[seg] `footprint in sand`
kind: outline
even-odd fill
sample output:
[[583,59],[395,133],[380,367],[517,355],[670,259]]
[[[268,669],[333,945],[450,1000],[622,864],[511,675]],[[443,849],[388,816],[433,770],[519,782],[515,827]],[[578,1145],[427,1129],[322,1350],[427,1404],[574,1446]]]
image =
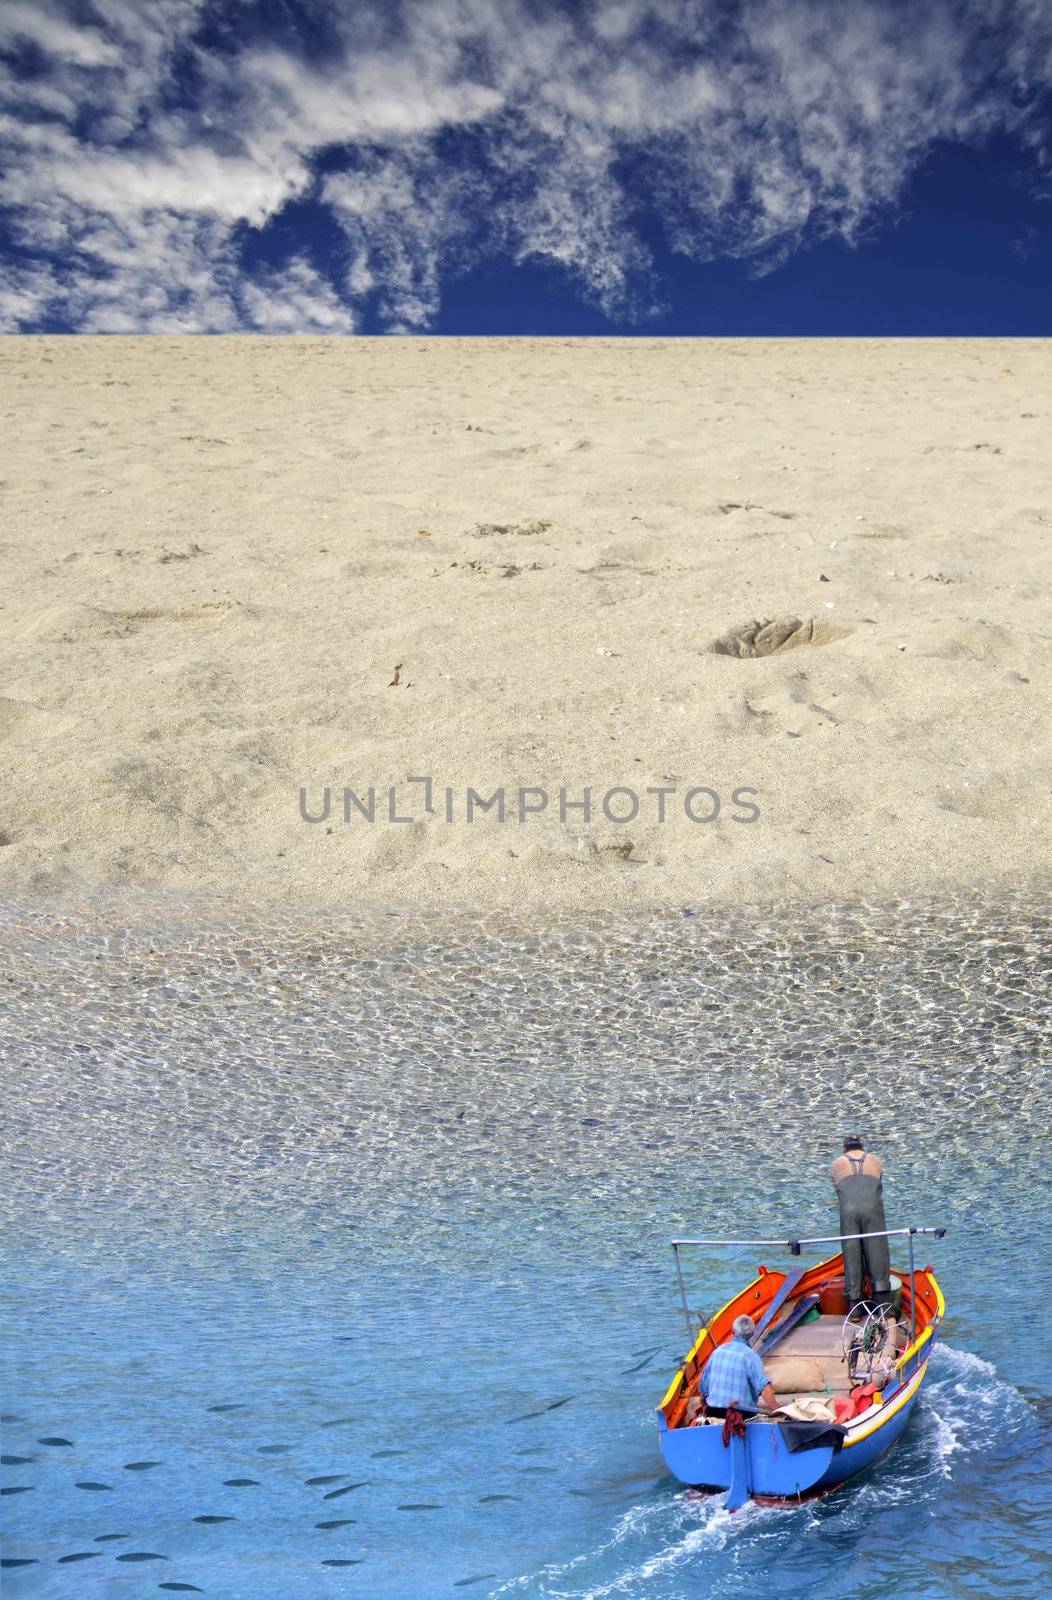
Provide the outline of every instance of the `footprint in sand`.
[[731,628],[713,642],[710,648],[712,653],[742,659],[753,659],[782,654],[795,649],[811,646],[822,646],[848,636],[854,630],[811,618],[790,617],[777,619],[765,618],[748,621]]
[[67,605],[50,608],[33,619],[23,631],[23,638],[56,644],[87,644],[106,639],[124,639],[134,637],[145,627],[157,624],[182,624],[198,627],[213,626],[232,620],[236,616],[243,619],[257,617],[257,609],[234,600],[223,600],[186,607],[150,607],[115,610],[86,605]]
[[586,436],[579,438],[565,438],[546,441],[539,441],[528,444],[493,451],[494,456],[505,458],[540,457],[558,457],[592,448],[592,440]]
[[749,512],[758,511],[781,520],[793,520],[797,513],[771,509],[750,501],[740,502],[725,501],[718,504],[717,509],[719,513],[727,515],[737,511]]
[[512,536],[533,537],[548,531],[552,525],[549,521],[539,520],[532,520],[519,523],[478,523],[472,531],[474,537]]

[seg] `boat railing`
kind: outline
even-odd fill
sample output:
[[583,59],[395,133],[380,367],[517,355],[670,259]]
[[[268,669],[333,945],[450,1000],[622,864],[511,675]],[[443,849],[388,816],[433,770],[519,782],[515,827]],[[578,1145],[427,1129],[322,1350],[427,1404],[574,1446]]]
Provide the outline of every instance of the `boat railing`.
[[915,1278],[916,1274],[914,1240],[918,1237],[927,1236],[941,1239],[947,1232],[947,1227],[908,1227],[861,1233],[806,1238],[796,1237],[776,1239],[673,1239],[671,1243],[676,1267],[681,1303],[691,1344],[696,1337],[679,1252],[682,1247],[737,1247],[786,1248],[794,1255],[800,1255],[803,1247],[836,1244],[873,1238],[907,1238],[909,1242],[909,1261],[911,1328],[911,1346],[915,1346],[917,1338]]

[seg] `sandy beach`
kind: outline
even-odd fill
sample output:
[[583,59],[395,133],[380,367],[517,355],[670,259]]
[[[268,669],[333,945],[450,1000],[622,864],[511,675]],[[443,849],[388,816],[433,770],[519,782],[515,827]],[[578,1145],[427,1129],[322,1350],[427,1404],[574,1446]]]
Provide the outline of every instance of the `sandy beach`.
[[1043,341],[819,341],[32,338],[0,343],[4,427],[0,723],[5,762],[0,829],[0,886],[6,894],[79,895],[118,885],[250,903],[560,909],[869,899],[1033,882],[1049,860],[1052,481],[1048,469],[1051,352]]

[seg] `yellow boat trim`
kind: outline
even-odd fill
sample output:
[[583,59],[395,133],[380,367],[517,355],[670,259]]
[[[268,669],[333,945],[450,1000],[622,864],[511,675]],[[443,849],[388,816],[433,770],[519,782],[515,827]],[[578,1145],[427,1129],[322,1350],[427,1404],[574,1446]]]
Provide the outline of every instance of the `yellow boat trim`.
[[[711,1324],[702,1327],[694,1343],[688,1351],[681,1366],[677,1371],[657,1410],[662,1410],[674,1397],[682,1382],[685,1366],[695,1357],[708,1334]],[[760,1275],[743,1290],[733,1295],[710,1320],[714,1323],[738,1298],[763,1280]]]
[[929,1273],[929,1279],[935,1291],[937,1304],[935,1312],[924,1331],[914,1344],[908,1346],[896,1364],[896,1370],[900,1370],[933,1336],[936,1328],[945,1313],[945,1301],[940,1287],[934,1275]]
[[842,1448],[847,1448],[861,1441],[876,1432],[912,1399],[918,1389],[926,1371],[926,1361],[910,1381],[901,1395],[892,1403],[881,1407],[876,1417],[864,1428],[858,1432],[843,1439]]
[[683,1374],[683,1367],[677,1370],[665,1395],[659,1405],[656,1409],[663,1411],[665,1407],[669,1404],[674,1397],[680,1386]]
[[[685,1367],[698,1352],[702,1343],[709,1333],[709,1327],[724,1314],[736,1300],[763,1281],[764,1274],[760,1274],[743,1290],[734,1295],[714,1314],[709,1325],[702,1328],[680,1367],[677,1371],[664,1397],[656,1409],[663,1410],[675,1395],[680,1385]],[[840,1258],[836,1256],[818,1264],[809,1271],[828,1266]],[[782,1273],[783,1281],[789,1273]],[[768,1272],[767,1276],[775,1274]]]

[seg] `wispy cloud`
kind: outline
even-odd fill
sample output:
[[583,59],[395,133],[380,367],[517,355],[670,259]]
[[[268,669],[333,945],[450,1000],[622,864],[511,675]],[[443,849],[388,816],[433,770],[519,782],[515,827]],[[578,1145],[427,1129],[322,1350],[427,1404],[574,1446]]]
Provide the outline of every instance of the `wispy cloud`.
[[[1005,129],[1029,145],[1037,174],[1047,159],[1039,106],[1052,81],[1052,14],[1041,0],[921,0],[908,7],[876,0],[738,0],[603,0],[571,10],[518,0],[415,0],[411,5],[291,3],[278,13],[202,0],[95,0],[90,4],[10,0],[0,12],[0,120],[9,257],[0,276],[0,326],[13,330],[54,324],[96,331],[352,331],[366,319],[395,331],[427,328],[451,276],[492,255],[551,263],[567,274],[583,297],[614,318],[643,318],[662,301],[646,240],[657,226],[669,247],[697,261],[736,256],[765,271],[807,241],[836,236],[851,242],[893,212],[912,173],[939,140],[976,142]],[[302,222],[308,212],[328,229],[324,259]]]

